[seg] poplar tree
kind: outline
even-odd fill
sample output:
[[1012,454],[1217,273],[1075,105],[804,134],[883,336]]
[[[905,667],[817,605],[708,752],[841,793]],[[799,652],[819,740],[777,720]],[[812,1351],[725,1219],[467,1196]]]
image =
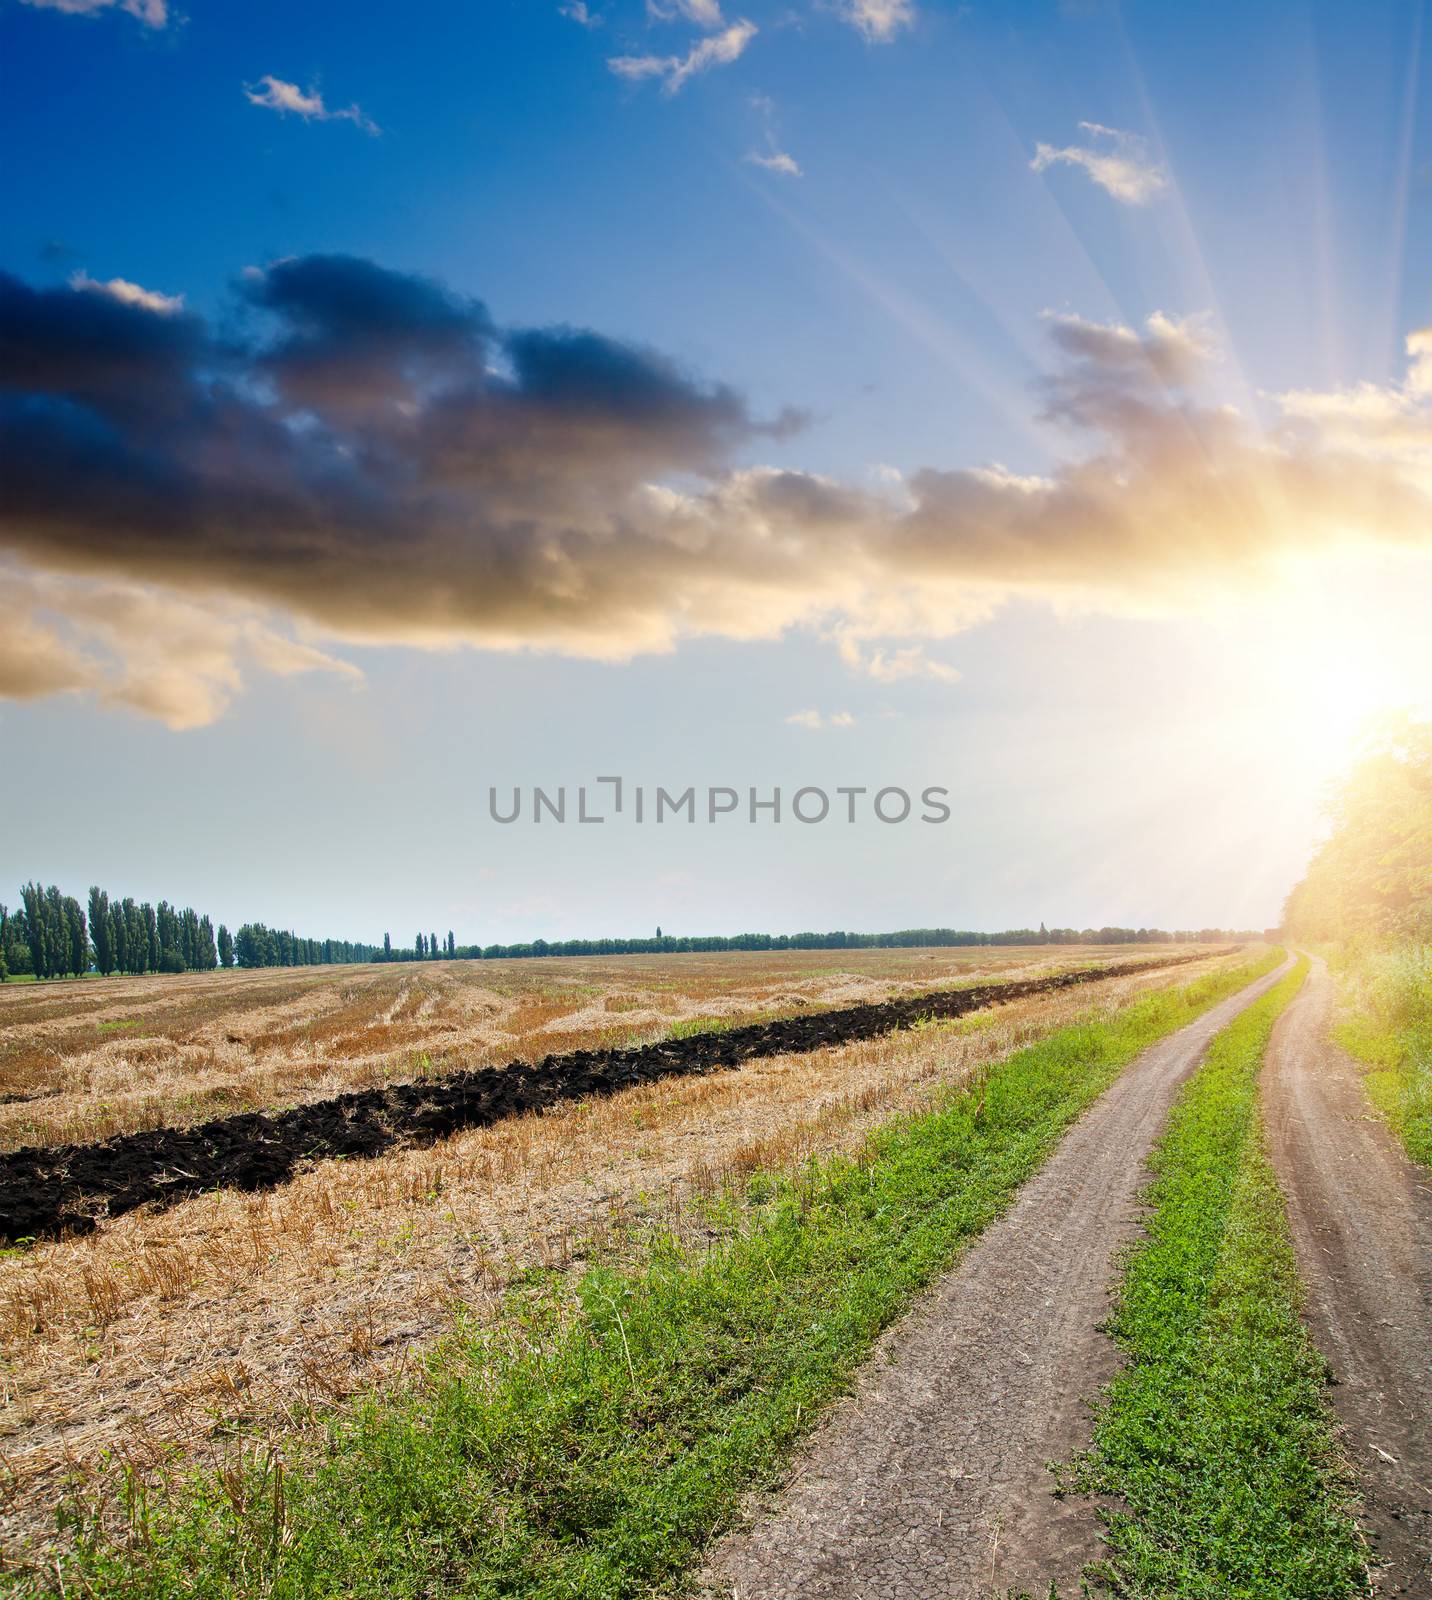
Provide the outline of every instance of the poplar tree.
[[63,903],[68,933],[68,968],[71,974],[77,977],[83,976],[88,970],[90,948],[85,914],[78,901],[73,897],[66,897]]
[[25,918],[26,931],[34,975],[41,980],[49,975],[48,950],[42,893],[38,885],[32,882],[23,886],[21,892]]
[[97,970],[102,974],[109,974],[114,970],[112,933],[108,894],[97,886],[92,886],[89,891],[89,907],[88,916],[90,935],[93,943]]
[[44,913],[47,925],[46,930],[49,969],[47,976],[56,977],[64,975],[68,967],[70,941],[68,922],[64,900],[57,885],[45,886],[43,901]]

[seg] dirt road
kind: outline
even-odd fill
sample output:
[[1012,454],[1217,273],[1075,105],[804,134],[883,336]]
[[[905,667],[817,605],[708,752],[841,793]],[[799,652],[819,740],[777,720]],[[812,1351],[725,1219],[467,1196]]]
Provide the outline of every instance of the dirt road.
[[1100,1552],[1090,1504],[1055,1500],[1046,1461],[1067,1458],[1089,1441],[1086,1401],[1115,1370],[1114,1348],[1102,1331],[1119,1248],[1134,1235],[1145,1161],[1178,1091],[1215,1033],[1288,970],[1285,965],[1143,1054],[1080,1121],[1010,1209],[906,1318],[886,1335],[853,1394],[818,1430],[785,1493],[717,1547],[702,1578],[708,1592],[753,1600],[970,1600],[1024,1587],[1043,1597],[1053,1580],[1065,1594],[1078,1594],[1081,1566]]
[[1432,1178],[1411,1163],[1364,1093],[1359,1068],[1326,1036],[1333,986],[1323,962],[1315,961],[1306,987],[1277,1025],[1262,1083],[1272,1156],[1285,1192],[1314,1336],[1334,1371],[1333,1401],[1346,1430],[1346,1445],[1362,1485],[1381,1595],[1432,1598]]

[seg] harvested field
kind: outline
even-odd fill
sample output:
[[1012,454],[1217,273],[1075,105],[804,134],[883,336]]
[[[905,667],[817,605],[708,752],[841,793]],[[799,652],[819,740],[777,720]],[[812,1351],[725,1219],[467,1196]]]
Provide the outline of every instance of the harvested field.
[[122,1136],[90,1146],[29,1147],[0,1156],[0,1237],[7,1241],[93,1228],[102,1215],[117,1216],[146,1204],[172,1205],[208,1189],[224,1186],[253,1191],[287,1183],[302,1162],[335,1157],[373,1158],[400,1146],[428,1146],[461,1130],[552,1107],[563,1100],[607,1095],[657,1079],[735,1069],[752,1060],[865,1040],[918,1021],[954,1018],[986,1007],[1116,976],[1129,976],[1197,961],[1200,955],[1186,953],[916,995],[741,1026],[690,1033],[647,1045],[546,1057],[535,1065],[519,1062],[317,1101],[278,1114],[242,1114],[188,1128],[168,1128]]
[[[524,1270],[568,1268],[641,1217],[701,1229],[700,1197],[740,1187],[751,1171],[795,1166],[810,1156],[858,1146],[875,1124],[926,1103],[931,1092],[1090,1011],[1110,1011],[1139,992],[1189,980],[1220,956],[1201,962],[1026,996],[997,1008],[827,1049],[762,1058],[739,1072],[674,1077],[456,1134],[430,1149],[398,1149],[369,1162],[324,1162],[271,1194],[206,1193],[164,1212],[138,1211],[104,1223],[92,1234],[42,1245],[0,1261],[0,1333],[8,1375],[3,1447],[9,1475],[3,1525],[12,1549],[54,1536],[53,1507],[67,1478],[112,1513],[116,1469],[128,1464],[146,1475],[303,1427],[315,1412],[393,1375],[462,1317],[486,1319]],[[682,979],[680,959],[666,964],[670,977]]]
[[456,1070],[585,1049],[619,1048],[656,1040],[676,1030],[859,1004],[966,982],[1011,980],[1086,965],[1187,953],[1187,947],[1107,947],[914,949],[438,962],[117,978],[41,985],[0,985],[0,1148],[94,1142],[122,1133],[195,1124],[236,1112],[293,1105]]

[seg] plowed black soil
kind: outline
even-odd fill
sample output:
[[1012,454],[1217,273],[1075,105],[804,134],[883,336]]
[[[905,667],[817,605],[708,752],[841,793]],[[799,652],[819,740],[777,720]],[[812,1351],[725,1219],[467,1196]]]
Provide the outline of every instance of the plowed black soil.
[[187,1128],[166,1128],[119,1136],[96,1144],[24,1148],[0,1155],[0,1237],[8,1241],[92,1230],[98,1221],[148,1204],[171,1205],[204,1190],[228,1187],[254,1192],[283,1184],[304,1163],[324,1158],[377,1156],[395,1148],[428,1146],[460,1130],[487,1125],[569,1099],[612,1093],[661,1078],[733,1069],[754,1058],[801,1052],[868,1039],[926,1018],[952,1018],[997,1003],[1113,977],[1131,975],[1205,958],[1199,954],[1074,971],[1037,979],[990,984],[844,1008],[624,1049],[572,1052],[532,1064],[520,1062],[344,1095],[272,1113],[243,1113]]

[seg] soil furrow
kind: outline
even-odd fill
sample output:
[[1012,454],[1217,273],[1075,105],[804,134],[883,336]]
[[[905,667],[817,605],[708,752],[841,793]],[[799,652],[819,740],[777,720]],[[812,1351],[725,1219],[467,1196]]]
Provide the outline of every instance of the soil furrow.
[[1432,1178],[1411,1163],[1366,1096],[1358,1066],[1327,1037],[1333,987],[1325,963],[1315,958],[1308,985],[1275,1029],[1263,1081],[1267,1126],[1275,1167],[1287,1197],[1294,1244],[1308,1296],[1308,1314],[1315,1339],[1333,1370],[1332,1396],[1362,1493],[1379,1594],[1432,1597]]
[[1286,963],[1139,1056],[1073,1129],[1007,1213],[885,1339],[848,1400],[820,1427],[787,1490],[745,1529],[719,1544],[703,1577],[707,1593],[759,1600],[972,1600],[1013,1591],[1079,1593],[1082,1567],[1100,1554],[1095,1514],[1089,1503],[1057,1499],[1046,1462],[1068,1459],[1089,1441],[1088,1401],[1116,1370],[1116,1351],[1103,1330],[1120,1249],[1136,1235],[1145,1163],[1180,1089],[1216,1033],[1290,970]]
[[170,1205],[212,1188],[266,1189],[285,1183],[305,1161],[373,1157],[395,1148],[430,1145],[462,1129],[479,1127],[571,1099],[607,1094],[665,1077],[736,1069],[748,1060],[865,1040],[926,1018],[947,1019],[1002,1002],[1100,980],[1161,969],[1208,957],[1199,954],[1084,969],[1037,979],[987,984],[822,1012],[622,1049],[581,1051],[356,1092],[271,1113],[244,1113],[185,1128],[163,1128],[115,1137],[97,1144],[23,1148],[0,1155],[0,1238],[12,1240],[88,1231],[105,1215],[116,1216],[146,1204]]

